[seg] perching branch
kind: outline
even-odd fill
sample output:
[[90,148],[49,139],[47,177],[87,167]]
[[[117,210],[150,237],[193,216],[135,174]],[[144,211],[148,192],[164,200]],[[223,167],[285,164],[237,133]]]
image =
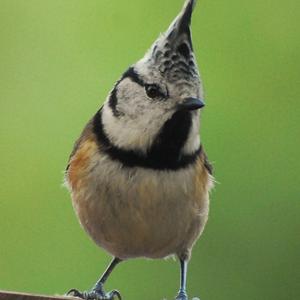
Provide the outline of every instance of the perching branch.
[[63,296],[46,296],[33,294],[27,293],[12,292],[4,291],[0,291],[0,300],[75,300],[76,298],[69,297]]

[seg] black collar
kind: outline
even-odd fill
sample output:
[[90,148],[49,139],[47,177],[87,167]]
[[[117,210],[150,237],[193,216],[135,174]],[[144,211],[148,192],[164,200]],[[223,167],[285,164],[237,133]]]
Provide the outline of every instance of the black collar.
[[171,119],[167,121],[156,138],[150,150],[145,154],[137,150],[126,150],[113,145],[104,131],[102,120],[102,109],[100,109],[94,117],[93,122],[93,130],[97,138],[99,144],[99,148],[110,156],[111,159],[119,161],[126,167],[139,167],[157,170],[176,170],[185,168],[194,163],[202,151],[202,147],[200,145],[199,149],[192,154],[186,155],[181,154],[182,149],[188,137],[192,122],[192,117],[190,112],[176,112]]

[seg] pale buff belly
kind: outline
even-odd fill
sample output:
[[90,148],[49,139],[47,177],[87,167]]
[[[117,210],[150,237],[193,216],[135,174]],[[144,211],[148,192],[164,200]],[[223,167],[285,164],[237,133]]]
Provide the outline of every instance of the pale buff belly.
[[84,179],[80,181],[80,188],[72,190],[73,205],[82,225],[95,242],[111,254],[122,259],[137,257],[162,258],[173,254],[182,255],[191,249],[195,241],[203,229],[207,220],[208,210],[208,178],[203,178],[203,183],[199,174],[201,166],[175,172],[154,171],[142,169],[120,169],[118,163],[112,163],[106,159],[99,161],[93,162]]

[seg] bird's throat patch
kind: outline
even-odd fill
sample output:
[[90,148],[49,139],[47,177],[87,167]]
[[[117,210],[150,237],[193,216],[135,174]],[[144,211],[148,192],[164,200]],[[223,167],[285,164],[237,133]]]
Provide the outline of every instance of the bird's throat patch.
[[113,145],[105,132],[102,120],[102,109],[100,109],[94,117],[93,122],[93,130],[98,142],[100,149],[109,155],[111,159],[119,161],[126,167],[139,167],[158,170],[176,170],[188,167],[196,161],[202,151],[201,145],[198,150],[191,154],[182,154],[182,149],[188,137],[192,122],[190,113],[178,112],[169,120],[165,124],[156,138],[150,150],[145,154],[138,150],[126,150]]

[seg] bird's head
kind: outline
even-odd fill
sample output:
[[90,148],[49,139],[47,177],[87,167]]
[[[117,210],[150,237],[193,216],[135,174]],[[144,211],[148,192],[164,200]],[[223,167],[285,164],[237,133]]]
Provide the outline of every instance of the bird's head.
[[172,23],[167,31],[158,38],[144,57],[127,70],[116,84],[105,102],[102,112],[102,117],[105,133],[113,144],[123,149],[130,150],[135,150],[146,153],[166,134],[172,145],[172,139],[176,140],[177,148],[179,142],[182,152],[191,153],[199,148],[200,143],[199,134],[199,109],[204,106],[201,81],[193,49],[190,27],[191,19],[196,0],[187,0],[181,12]]

